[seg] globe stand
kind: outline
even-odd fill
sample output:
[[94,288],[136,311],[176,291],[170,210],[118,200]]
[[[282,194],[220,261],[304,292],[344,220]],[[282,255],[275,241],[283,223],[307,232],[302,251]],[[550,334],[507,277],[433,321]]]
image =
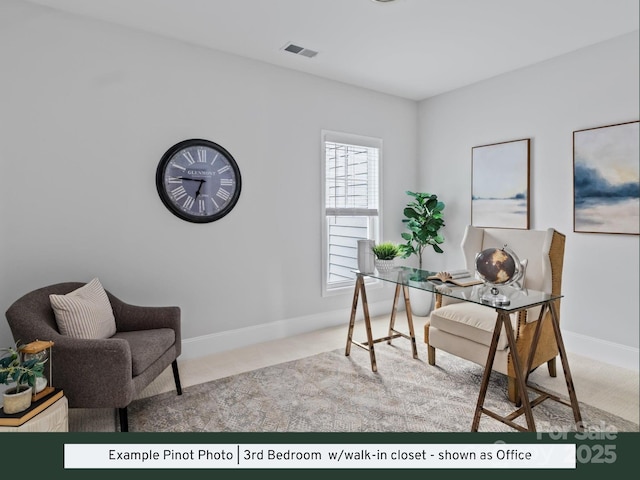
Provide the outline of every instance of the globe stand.
[[510,299],[505,295],[500,293],[500,290],[496,286],[492,286],[488,293],[484,293],[481,297],[481,301],[486,304],[496,307],[503,306],[508,306],[510,303]]

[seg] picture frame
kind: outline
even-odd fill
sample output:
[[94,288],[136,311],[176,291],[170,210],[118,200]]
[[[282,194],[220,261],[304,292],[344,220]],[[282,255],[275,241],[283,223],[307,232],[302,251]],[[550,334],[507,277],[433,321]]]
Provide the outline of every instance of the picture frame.
[[530,180],[529,176],[530,164],[530,138],[521,139],[472,147],[472,181],[471,204],[471,225],[479,227],[496,228],[529,229],[530,223]]
[[573,147],[574,233],[597,233],[635,235],[640,235],[640,192],[639,121],[627,122],[573,131]]

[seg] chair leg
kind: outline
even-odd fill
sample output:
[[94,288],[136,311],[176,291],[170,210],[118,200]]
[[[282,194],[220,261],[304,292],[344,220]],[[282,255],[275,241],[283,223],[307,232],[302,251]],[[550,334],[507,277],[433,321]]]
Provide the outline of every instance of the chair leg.
[[436,364],[436,349],[428,344],[428,363],[433,366]]
[[172,367],[177,393],[178,395],[182,395],[182,390],[181,385],[178,368],[177,360],[172,361]]
[[[122,432],[128,432],[128,412],[126,407],[122,408],[119,408],[120,430]],[[172,363],[172,367],[176,388],[178,395],[182,395],[182,391],[177,362],[175,359]]]
[[127,407],[123,407],[125,408],[119,408],[118,410],[119,414],[120,426],[120,431],[123,432],[128,432],[128,416]]
[[555,377],[557,376],[556,367],[556,357],[554,357],[554,358],[548,361],[547,363],[549,374],[551,377]]

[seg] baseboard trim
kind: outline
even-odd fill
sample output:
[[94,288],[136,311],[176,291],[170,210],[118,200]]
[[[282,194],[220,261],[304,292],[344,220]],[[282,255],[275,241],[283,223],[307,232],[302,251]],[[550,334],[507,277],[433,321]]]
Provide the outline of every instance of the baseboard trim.
[[[263,342],[281,339],[300,334],[307,333],[317,330],[336,326],[345,325],[345,342],[350,313],[350,309],[342,309],[340,310],[304,316],[215,333],[197,337],[183,339],[181,359],[192,359],[248,346]],[[373,317],[390,314],[390,308],[388,300],[374,303],[368,303],[369,313]],[[358,308],[356,320],[363,320],[362,309]]]
[[[276,340],[325,328],[344,325],[346,330],[350,313],[349,309],[340,310],[288,319],[186,339],[183,340],[181,358],[186,359],[200,358],[205,356],[248,346],[268,341]],[[594,360],[635,371],[639,371],[640,355],[639,349],[569,331],[563,330],[563,338],[566,350],[570,353],[574,353]],[[369,312],[372,317],[383,315],[390,313],[388,301],[369,303]],[[358,309],[357,320],[363,320],[362,310]]]
[[639,371],[640,356],[639,349],[569,331],[563,330],[562,334],[566,349],[568,353],[573,353],[605,363],[635,371]]

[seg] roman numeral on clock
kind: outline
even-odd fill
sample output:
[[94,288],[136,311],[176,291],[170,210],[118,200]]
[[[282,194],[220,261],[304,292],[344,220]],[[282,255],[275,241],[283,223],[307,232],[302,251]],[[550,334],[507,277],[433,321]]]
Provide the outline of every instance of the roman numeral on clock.
[[224,178],[220,180],[220,185],[223,186],[233,186],[233,179]]
[[191,165],[195,163],[195,161],[191,153],[187,151],[188,152],[183,152],[183,155],[187,160],[190,166]]
[[231,168],[229,165],[226,165],[223,167],[216,171],[219,174],[223,173],[227,171]]
[[201,163],[206,163],[207,159],[207,154],[205,149],[199,149],[197,150],[198,162]]
[[201,200],[198,200],[198,207],[199,213],[204,213],[205,211],[205,202],[203,199],[199,199]]
[[193,197],[189,196],[186,199],[183,204],[183,208],[188,209],[190,210],[194,204],[195,200]]
[[183,186],[179,186],[172,190],[171,191],[172,195],[173,195],[175,200],[178,201],[181,199],[185,196],[187,196],[187,193]]
[[229,192],[221,188],[217,191],[216,196],[218,197],[225,201],[227,201],[230,197],[231,196]]

